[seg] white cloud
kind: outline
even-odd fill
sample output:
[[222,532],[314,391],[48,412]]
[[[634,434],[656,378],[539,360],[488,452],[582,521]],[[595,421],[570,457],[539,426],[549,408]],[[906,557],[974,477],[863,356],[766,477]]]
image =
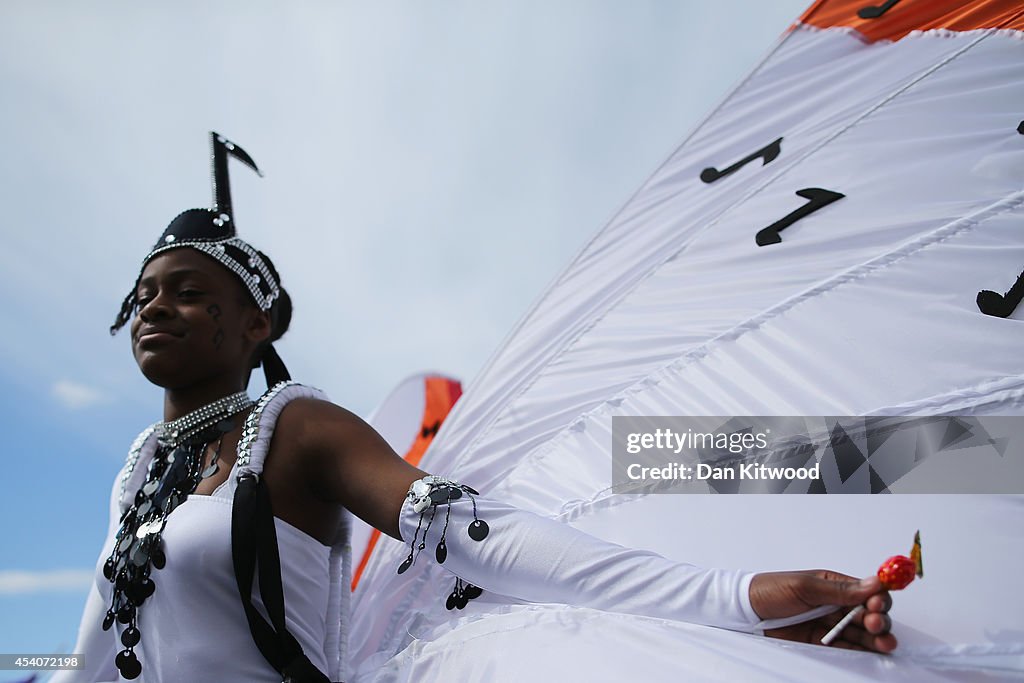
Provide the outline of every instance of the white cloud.
[[44,592],[52,592],[87,589],[94,577],[94,570],[67,569],[65,570],[33,571],[6,570],[0,572],[0,595],[21,594]]
[[75,410],[85,408],[95,404],[104,398],[101,393],[90,387],[68,380],[59,380],[54,385],[52,391],[53,395],[61,404],[70,409]]

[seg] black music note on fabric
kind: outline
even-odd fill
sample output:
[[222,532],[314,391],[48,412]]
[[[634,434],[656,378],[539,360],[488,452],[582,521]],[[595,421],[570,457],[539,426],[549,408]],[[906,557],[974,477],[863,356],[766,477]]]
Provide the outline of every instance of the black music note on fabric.
[[792,212],[783,218],[758,232],[755,239],[758,246],[765,246],[782,242],[779,232],[796,222],[822,208],[844,197],[844,194],[820,188],[806,188],[796,192],[797,195],[810,200],[807,204]]
[[1022,272],[1006,294],[1002,295],[990,290],[983,290],[978,293],[976,301],[980,311],[984,314],[1005,319],[1011,315],[1024,297],[1024,272]]
[[900,1],[898,0],[888,0],[881,5],[877,6],[866,6],[860,9],[857,13],[860,18],[865,19],[872,19],[880,17]]
[[441,421],[436,421],[431,425],[424,425],[421,430],[421,434],[423,438],[433,438],[438,432],[441,425]]
[[781,143],[784,138],[780,137],[763,148],[755,152],[721,171],[713,167],[706,168],[701,172],[700,179],[705,183],[712,183],[719,179],[735,172],[748,163],[758,158],[763,157],[763,167],[778,157],[781,152]]
[[1024,135],[1024,120],[1022,120],[1018,126],[1017,128],[1017,132],[1022,135]]

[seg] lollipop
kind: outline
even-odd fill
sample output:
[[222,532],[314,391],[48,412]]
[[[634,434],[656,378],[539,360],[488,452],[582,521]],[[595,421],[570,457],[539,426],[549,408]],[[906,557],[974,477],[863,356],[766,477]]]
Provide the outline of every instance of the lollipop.
[[[920,534],[918,530],[915,535],[910,557],[899,555],[893,556],[884,561],[877,571],[877,575],[886,590],[901,590],[905,588],[917,577],[923,577],[923,568],[921,552]],[[822,638],[821,643],[827,645],[831,643],[853,619],[865,609],[865,605],[859,605],[854,608],[841,620]]]
[[878,570],[877,574],[883,586],[889,590],[902,590],[913,581],[915,577],[923,577],[923,567],[921,559],[920,531],[915,533],[914,543],[910,553],[910,557],[899,555],[891,557],[881,564]]

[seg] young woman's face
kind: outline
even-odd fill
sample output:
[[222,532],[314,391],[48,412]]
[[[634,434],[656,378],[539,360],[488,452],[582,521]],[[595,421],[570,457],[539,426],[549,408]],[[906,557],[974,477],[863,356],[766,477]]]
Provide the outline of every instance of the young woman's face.
[[134,356],[143,374],[153,383],[166,388],[180,388],[219,377],[246,376],[254,349],[270,334],[269,315],[258,310],[237,278],[223,266],[200,252],[187,247],[170,250],[152,259],[144,269],[137,288],[138,305],[131,326],[131,343]]

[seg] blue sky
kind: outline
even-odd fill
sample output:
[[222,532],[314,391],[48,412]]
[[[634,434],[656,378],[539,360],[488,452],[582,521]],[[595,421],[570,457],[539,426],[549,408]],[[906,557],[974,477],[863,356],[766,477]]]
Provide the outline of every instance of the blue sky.
[[[161,394],[137,373],[124,334],[112,339],[106,331],[149,246],[179,210],[210,205],[207,131],[215,128],[247,148],[266,174],[261,180],[238,164],[230,169],[239,234],[272,256],[297,306],[291,330],[278,346],[295,378],[323,389],[336,401],[365,416],[405,375],[437,369],[470,381],[522,313],[573,255],[801,12],[807,0],[688,2],[558,2],[221,4],[53,3],[5,2],[0,9],[0,132],[0,196],[4,213],[0,276],[7,332],[0,340],[5,475],[0,481],[0,652],[70,652],[91,572],[105,531],[108,492],[133,435],[159,417]],[[264,388],[255,374],[251,394]]]

